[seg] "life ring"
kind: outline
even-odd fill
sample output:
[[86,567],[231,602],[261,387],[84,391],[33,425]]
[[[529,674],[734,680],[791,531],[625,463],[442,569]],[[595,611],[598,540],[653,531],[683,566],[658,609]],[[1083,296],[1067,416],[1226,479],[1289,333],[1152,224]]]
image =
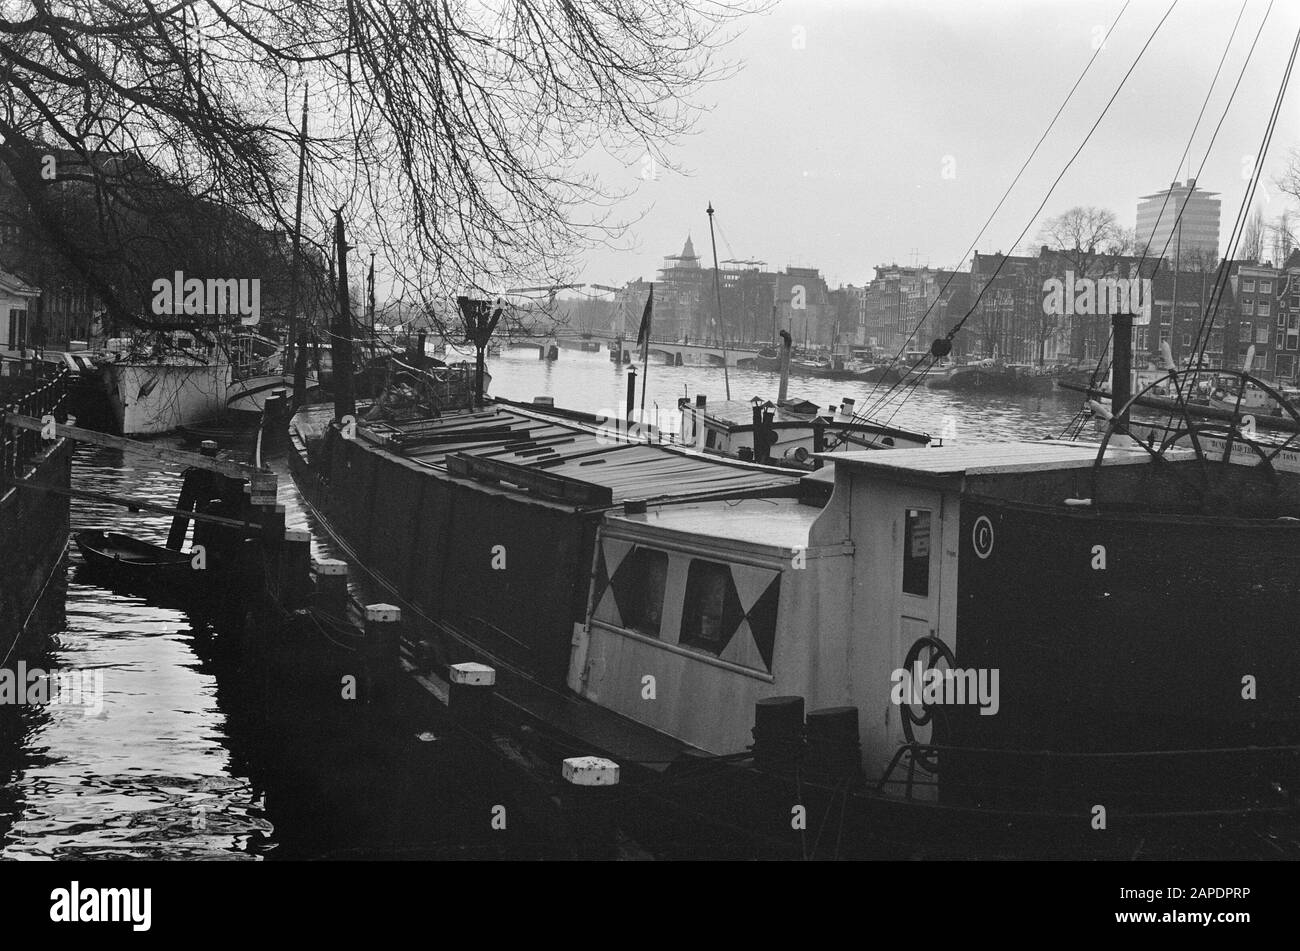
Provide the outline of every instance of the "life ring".
[[[909,703],[900,703],[900,713],[904,735],[908,743],[914,746],[922,744],[916,738],[914,728],[933,724],[929,743],[942,746],[948,732],[946,712],[942,706],[922,703],[921,707],[922,713],[917,715]],[[956,668],[955,654],[944,641],[936,637],[928,635],[918,639],[909,649],[904,659],[903,669],[910,675],[920,660],[923,652],[928,652],[924,670],[936,669],[939,660],[946,661],[949,669]],[[938,753],[933,750],[914,750],[915,762],[931,773],[939,773]]]

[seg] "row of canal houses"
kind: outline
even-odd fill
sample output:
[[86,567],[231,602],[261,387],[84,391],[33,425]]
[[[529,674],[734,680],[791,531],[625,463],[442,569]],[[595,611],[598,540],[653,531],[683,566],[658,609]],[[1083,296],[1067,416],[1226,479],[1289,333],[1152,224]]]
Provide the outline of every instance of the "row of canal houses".
[[[124,312],[151,317],[152,281],[180,270],[193,277],[258,278],[261,282],[261,312],[271,320],[286,313],[290,281],[291,239],[285,231],[264,229],[236,209],[186,194],[181,187],[157,176],[151,167],[131,155],[108,154],[97,157],[95,171],[108,185],[130,193],[141,209],[123,213],[115,242],[100,232],[96,191],[84,159],[66,150],[50,149],[57,175],[47,183],[47,210],[112,287]],[[0,375],[17,372],[15,364],[39,351],[97,349],[109,338],[127,335],[135,329],[134,322],[115,322],[103,300],[81,270],[55,242],[6,169],[0,167]],[[301,252],[304,264],[300,307],[314,323],[324,319],[333,298],[325,277],[326,261],[312,248]]]
[[[876,278],[864,287],[839,289],[852,318],[842,323],[857,330],[843,342],[872,347],[891,355],[912,346],[923,350],[932,338],[945,332],[974,307],[974,311],[953,343],[957,360],[997,357],[1014,364],[1094,364],[1105,348],[1110,330],[1106,314],[1052,313],[1053,291],[1064,286],[1081,287],[1084,280],[1147,280],[1134,329],[1134,359],[1156,360],[1165,341],[1181,364],[1192,358],[1202,317],[1215,292],[1217,268],[1174,271],[1167,266],[1129,256],[1055,250],[1045,246],[1035,255],[974,254],[967,271],[895,265],[877,265]],[[1231,261],[1204,358],[1207,363],[1239,368],[1249,346],[1255,346],[1254,372],[1281,382],[1294,382],[1300,367],[1300,254],[1295,251],[1279,266],[1271,262]]]
[[[879,358],[926,348],[932,338],[946,332],[974,308],[954,343],[954,358],[960,361],[997,357],[1009,363],[1055,365],[1095,365],[1107,346],[1111,327],[1104,307],[1085,314],[1071,303],[1051,311],[1053,288],[1073,297],[1087,282],[1142,281],[1133,345],[1137,362],[1156,361],[1166,341],[1180,364],[1192,358],[1203,315],[1216,292],[1217,265],[1171,271],[1167,263],[1079,250],[1061,250],[1042,246],[1036,254],[976,253],[962,270],[892,264],[876,265],[876,277],[864,286],[846,285],[831,290],[816,268],[763,269],[762,262],[722,262],[719,285],[727,339],[744,344],[773,340],[778,329],[789,328],[797,344],[815,347],[870,347]],[[1243,260],[1229,262],[1204,360],[1215,365],[1239,367],[1249,346],[1255,346],[1254,372],[1282,382],[1294,382],[1300,369],[1300,257],[1293,253],[1281,264]],[[669,256],[655,280],[656,333],[673,339],[717,337],[712,268],[704,268],[689,238],[681,254]],[[633,281],[622,290],[624,329],[635,326],[650,285]]]

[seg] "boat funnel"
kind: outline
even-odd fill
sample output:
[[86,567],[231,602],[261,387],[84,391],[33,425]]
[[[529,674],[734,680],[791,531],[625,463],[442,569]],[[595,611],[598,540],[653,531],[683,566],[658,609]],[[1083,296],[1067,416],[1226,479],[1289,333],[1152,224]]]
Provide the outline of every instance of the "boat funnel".
[[779,406],[786,401],[787,395],[792,343],[792,338],[787,331],[783,330],[779,332],[782,339],[780,365],[780,379],[777,402]]

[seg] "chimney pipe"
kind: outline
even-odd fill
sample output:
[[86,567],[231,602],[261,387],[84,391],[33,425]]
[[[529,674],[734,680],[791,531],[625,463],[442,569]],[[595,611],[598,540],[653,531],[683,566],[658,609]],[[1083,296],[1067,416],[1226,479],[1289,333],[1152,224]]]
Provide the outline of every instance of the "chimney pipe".
[[1127,412],[1121,413],[1131,396],[1132,338],[1133,315],[1129,313],[1117,313],[1112,316],[1113,348],[1111,393],[1111,410],[1113,415],[1120,418],[1121,425],[1126,431],[1129,423]]
[[781,405],[786,401],[790,366],[792,339],[788,331],[782,330],[780,334],[782,341],[781,349],[780,376],[777,404]]

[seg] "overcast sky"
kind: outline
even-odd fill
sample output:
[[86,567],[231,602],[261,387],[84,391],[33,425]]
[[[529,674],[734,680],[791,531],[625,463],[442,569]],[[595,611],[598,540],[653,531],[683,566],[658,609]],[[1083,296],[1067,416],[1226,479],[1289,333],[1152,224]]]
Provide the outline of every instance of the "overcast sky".
[[[710,256],[706,205],[713,202],[719,227],[718,256],[818,267],[832,284],[866,282],[880,262],[956,266],[1092,54],[1095,40],[1110,29],[1104,50],[977,249],[1009,251],[1070,154],[1076,149],[1169,5],[1169,0],[1133,0],[1116,24],[1124,0],[780,0],[768,14],[754,17],[726,54],[745,63],[739,75],[705,89],[701,100],[714,106],[672,154],[689,172],[685,177],[659,167],[657,179],[642,179],[643,164],[601,169],[613,185],[639,185],[619,210],[626,220],[645,213],[624,239],[630,250],[601,250],[588,256],[584,280],[610,284],[653,276],[664,255],[677,252],[689,232],[701,257]],[[1046,204],[1044,216],[1081,204],[1111,207],[1126,227],[1133,226],[1137,199],[1187,175],[1178,163],[1240,9],[1242,0],[1180,0],[1096,132]],[[1300,21],[1300,2],[1277,0],[1198,184],[1223,196],[1222,242],[1226,242]],[[1269,3],[1246,0],[1246,10],[1190,153],[1193,176]],[[1293,79],[1265,166],[1265,185],[1256,197],[1268,217],[1279,215],[1288,202],[1272,184],[1300,139],[1300,79]]]

